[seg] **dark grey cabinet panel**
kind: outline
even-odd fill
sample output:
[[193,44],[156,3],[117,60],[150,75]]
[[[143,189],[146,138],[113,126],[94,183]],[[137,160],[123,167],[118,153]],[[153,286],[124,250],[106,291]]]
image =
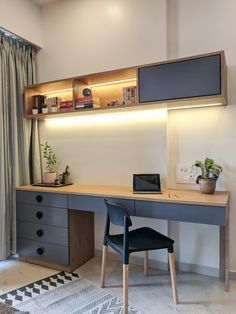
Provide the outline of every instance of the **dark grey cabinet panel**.
[[130,215],[134,215],[134,200],[122,199],[116,198],[88,196],[68,195],[68,208],[73,209],[83,210],[85,211],[106,212],[106,207],[104,203],[104,199],[108,199],[107,200],[116,204],[124,206],[126,208]]
[[205,206],[197,205],[179,204],[159,202],[139,201],[135,201],[135,216],[147,217],[160,219],[164,219],[176,221],[192,222],[197,223],[216,225],[225,225],[225,208],[217,206]]
[[40,260],[44,260],[48,262],[65,265],[68,265],[69,260],[69,256],[68,247],[64,246],[53,245],[51,244],[38,242],[26,239],[20,238],[19,238],[17,243],[18,247],[18,254],[21,256],[29,256]]
[[19,238],[23,238],[47,243],[52,244],[60,245],[64,246],[68,246],[68,230],[67,228],[51,226],[47,225],[31,223],[32,222],[18,221],[17,226],[17,237]]
[[43,206],[50,206],[62,208],[67,208],[67,195],[65,194],[47,193],[43,192],[29,191],[18,191],[20,190],[16,191],[16,199],[17,203],[21,203],[32,204]]
[[139,103],[161,101],[197,97],[201,97],[215,95],[219,95],[221,92],[221,53],[209,56],[204,56],[196,58],[190,59],[173,61],[159,64],[141,67],[138,70]]
[[17,220],[19,220],[37,223],[50,225],[66,227],[68,226],[68,212],[66,208],[59,208],[44,206],[35,205],[27,204],[19,204],[18,202],[17,207]]

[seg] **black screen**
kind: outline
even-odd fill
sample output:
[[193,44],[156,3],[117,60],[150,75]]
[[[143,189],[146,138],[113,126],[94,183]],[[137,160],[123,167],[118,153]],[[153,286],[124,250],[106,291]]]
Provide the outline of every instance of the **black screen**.
[[159,191],[161,190],[160,179],[160,175],[158,174],[134,174],[133,177],[133,190],[136,191]]
[[220,55],[216,55],[168,63],[144,67],[138,69],[139,89],[139,102],[141,103],[184,98],[216,95],[221,93],[220,72],[220,65],[221,59]]

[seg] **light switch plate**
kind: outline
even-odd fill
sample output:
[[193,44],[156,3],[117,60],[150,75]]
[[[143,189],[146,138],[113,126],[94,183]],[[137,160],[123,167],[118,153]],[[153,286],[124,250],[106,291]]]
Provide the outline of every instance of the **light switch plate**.
[[201,174],[201,172],[199,168],[193,166],[193,165],[185,163],[178,163],[176,166],[176,183],[183,184],[195,184],[196,182],[197,177]]

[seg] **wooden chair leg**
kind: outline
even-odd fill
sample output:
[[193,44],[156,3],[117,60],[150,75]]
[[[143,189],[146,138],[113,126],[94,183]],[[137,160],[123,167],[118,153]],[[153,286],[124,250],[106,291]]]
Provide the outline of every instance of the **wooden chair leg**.
[[124,310],[124,314],[128,314],[128,285],[129,269],[129,264],[123,264],[123,296]]
[[147,276],[148,274],[148,251],[145,251],[144,254],[144,275]]
[[173,295],[174,300],[175,304],[178,304],[178,297],[177,288],[176,277],[175,264],[174,253],[170,253],[168,254],[169,256],[169,260],[171,276],[172,287]]
[[108,246],[104,245],[103,244],[102,260],[102,267],[101,272],[100,287],[103,288],[104,288],[105,284],[105,276],[106,268],[107,258]]

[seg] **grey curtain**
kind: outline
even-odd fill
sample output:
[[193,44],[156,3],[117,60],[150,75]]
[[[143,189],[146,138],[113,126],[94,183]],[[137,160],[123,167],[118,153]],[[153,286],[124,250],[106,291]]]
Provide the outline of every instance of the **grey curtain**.
[[[16,213],[15,209],[16,197],[15,186],[28,184],[32,181],[40,181],[40,157],[38,127],[37,122],[24,118],[23,97],[24,86],[35,83],[36,69],[36,54],[37,52],[35,48],[19,40],[6,35],[0,31],[0,260],[8,257],[11,253],[16,251]],[[36,160],[38,164],[35,165]]]

